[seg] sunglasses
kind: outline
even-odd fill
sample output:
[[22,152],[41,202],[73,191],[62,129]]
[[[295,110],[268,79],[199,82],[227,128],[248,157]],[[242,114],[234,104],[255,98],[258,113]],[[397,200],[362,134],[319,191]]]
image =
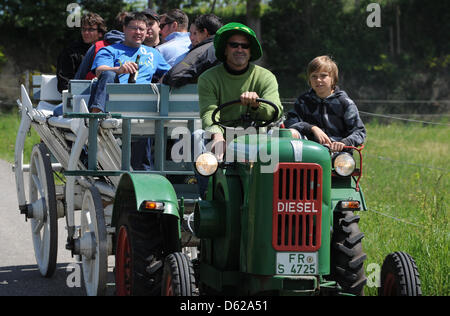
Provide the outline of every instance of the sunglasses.
[[234,49],[240,47],[243,49],[248,49],[250,48],[250,44],[245,43],[233,42],[229,42],[227,43],[229,47],[234,48]]
[[161,31],[166,25],[168,25],[173,23],[176,21],[172,21],[172,22],[161,23],[160,26]]

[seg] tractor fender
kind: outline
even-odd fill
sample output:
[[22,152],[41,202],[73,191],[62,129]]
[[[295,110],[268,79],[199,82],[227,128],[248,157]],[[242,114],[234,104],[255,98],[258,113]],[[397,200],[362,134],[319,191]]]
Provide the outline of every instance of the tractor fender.
[[[112,226],[115,228],[122,212],[131,210],[135,210],[139,212],[144,212],[148,213],[157,212],[167,215],[174,215],[179,221],[180,217],[178,201],[175,190],[170,182],[163,176],[155,174],[138,174],[126,173],[121,176],[116,192],[114,203],[112,219]],[[144,208],[145,201],[164,202],[164,210],[148,210]]]

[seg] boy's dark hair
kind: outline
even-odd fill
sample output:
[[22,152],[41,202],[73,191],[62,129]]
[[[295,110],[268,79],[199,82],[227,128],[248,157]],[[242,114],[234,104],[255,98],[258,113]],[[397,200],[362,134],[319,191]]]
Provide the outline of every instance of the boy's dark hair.
[[147,25],[149,22],[149,21],[147,17],[144,13],[140,12],[133,12],[125,16],[124,21],[124,26],[128,26],[129,23],[134,20],[142,21],[146,23]]
[[188,30],[189,20],[188,16],[181,10],[179,9],[173,9],[164,15],[165,17],[165,23],[169,23],[176,22],[178,23],[178,30]]
[[195,19],[194,23],[197,29],[197,30],[202,31],[205,29],[207,30],[209,35],[215,35],[218,29],[223,26],[223,24],[220,18],[213,14],[205,14],[199,16]]
[[99,15],[98,14],[89,12],[82,17],[81,21],[81,25],[95,26],[95,24],[98,28],[98,32],[103,34],[101,35],[103,35],[107,32],[107,28],[104,19]]

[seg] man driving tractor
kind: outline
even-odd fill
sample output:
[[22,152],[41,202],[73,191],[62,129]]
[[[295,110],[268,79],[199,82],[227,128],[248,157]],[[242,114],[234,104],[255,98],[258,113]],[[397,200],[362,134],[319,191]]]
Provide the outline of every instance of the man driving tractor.
[[[240,99],[240,106],[225,107],[220,113],[220,121],[230,122],[233,127],[242,126],[241,116],[247,114],[253,119],[261,121],[267,121],[274,118],[275,109],[270,105],[256,102],[260,98],[270,101],[279,108],[277,120],[283,111],[278,91],[278,84],[275,76],[268,70],[249,62],[257,60],[262,56],[262,49],[254,31],[245,25],[233,22],[225,25],[217,31],[214,42],[216,58],[223,63],[208,70],[199,77],[198,84],[199,103],[203,129],[198,137],[205,139],[205,131],[212,135],[210,147],[220,160],[223,156],[225,146],[224,129],[220,126],[213,124],[212,114],[217,107],[232,100]],[[199,179],[199,190],[202,195],[206,189],[207,179]],[[205,152],[205,141],[195,141],[196,145],[202,147],[196,153]]]

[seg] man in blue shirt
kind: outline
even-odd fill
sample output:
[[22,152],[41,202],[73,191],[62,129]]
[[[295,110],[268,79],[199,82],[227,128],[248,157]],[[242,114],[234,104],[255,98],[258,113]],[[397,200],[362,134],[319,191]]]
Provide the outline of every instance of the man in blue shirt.
[[[160,77],[170,69],[171,67],[156,49],[146,46],[142,44],[146,38],[148,19],[143,13],[133,13],[125,18],[124,25],[124,31],[125,39],[123,43],[119,43],[108,46],[101,49],[96,56],[91,69],[99,79],[97,84],[93,87],[89,104],[89,110],[94,113],[105,112],[105,104],[107,99],[106,88],[106,83],[127,83],[130,75],[138,72],[136,83],[150,83],[154,74]],[[139,65],[136,64],[137,56],[140,56]]]
[[[131,74],[138,73],[135,79],[137,84],[147,83],[151,83],[153,75],[161,76],[167,72],[171,67],[156,49],[142,44],[146,37],[147,33],[148,19],[143,13],[133,13],[124,19],[124,32],[125,38],[124,42],[115,44],[102,48],[98,53],[93,63],[92,70],[99,79],[92,89],[88,107],[91,113],[105,112],[105,105],[107,100],[106,83],[127,83]],[[152,168],[151,155],[151,148],[150,137],[143,139],[133,139],[131,149],[131,165],[134,170],[149,170]],[[135,62],[140,55],[138,64]]]
[[164,43],[156,47],[161,53],[167,62],[172,66],[182,60],[191,48],[191,42],[188,31],[189,18],[181,9],[174,9],[165,14],[161,15],[161,24],[160,22],[161,35]]

